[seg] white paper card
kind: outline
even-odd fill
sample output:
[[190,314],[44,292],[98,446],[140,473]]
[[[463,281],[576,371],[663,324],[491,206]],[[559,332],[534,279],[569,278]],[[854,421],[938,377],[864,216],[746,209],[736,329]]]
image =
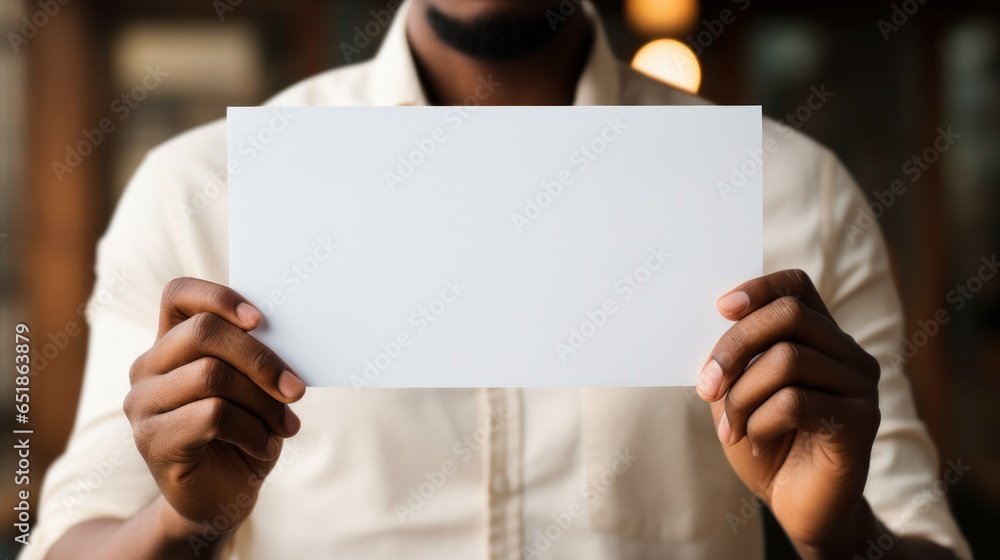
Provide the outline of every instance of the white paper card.
[[690,386],[716,341],[730,325],[715,309],[717,296],[762,272],[761,112],[759,107],[381,107],[231,108],[228,112],[230,285],[260,307],[266,319],[253,334],[272,348],[312,386],[397,387]]

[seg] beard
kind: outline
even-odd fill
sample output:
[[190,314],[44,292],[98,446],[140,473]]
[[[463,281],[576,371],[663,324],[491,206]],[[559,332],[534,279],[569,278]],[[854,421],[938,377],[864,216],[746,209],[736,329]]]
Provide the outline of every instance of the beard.
[[475,59],[492,62],[514,60],[535,52],[551,42],[557,33],[558,27],[550,22],[545,13],[534,16],[515,15],[502,13],[484,16],[468,21],[456,19],[444,13],[433,5],[428,5],[426,15],[430,26],[440,40],[455,50]]

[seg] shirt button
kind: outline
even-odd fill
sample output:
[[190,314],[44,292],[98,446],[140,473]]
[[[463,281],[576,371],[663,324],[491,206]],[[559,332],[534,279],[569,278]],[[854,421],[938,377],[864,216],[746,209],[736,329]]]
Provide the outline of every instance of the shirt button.
[[493,476],[491,484],[492,490],[495,494],[501,495],[507,492],[508,488],[508,483],[507,479],[504,475],[498,474]]

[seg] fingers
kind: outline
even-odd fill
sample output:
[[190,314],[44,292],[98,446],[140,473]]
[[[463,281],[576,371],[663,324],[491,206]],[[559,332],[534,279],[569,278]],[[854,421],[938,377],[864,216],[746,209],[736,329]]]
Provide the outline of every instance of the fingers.
[[[828,439],[837,438],[847,428],[847,424],[872,427],[868,439],[873,439],[879,422],[879,411],[877,406],[864,399],[845,398],[818,391],[792,386],[785,386],[767,399],[748,419],[746,433],[756,457],[767,452],[779,438],[795,430],[822,436]],[[870,450],[871,441],[860,441],[842,436],[843,441],[852,441],[860,446],[867,445]]]
[[823,315],[832,322],[834,321],[817,291],[810,277],[803,271],[796,269],[775,272],[746,282],[719,298],[717,306],[722,314],[730,320],[738,320],[780,298],[789,297],[800,299],[805,305]]
[[205,357],[184,365],[165,375],[153,376],[138,383],[128,395],[124,407],[130,418],[163,414],[199,400],[215,397],[224,398],[254,415],[264,423],[270,431],[282,437],[289,437],[296,434],[301,424],[299,419],[289,407],[271,397],[247,377],[227,363],[212,357]]
[[722,442],[731,445],[738,443],[747,435],[747,425],[751,416],[769,399],[785,387],[798,387],[846,398],[861,397],[877,403],[877,383],[856,374],[848,367],[811,348],[787,342],[778,342],[755,360],[729,389],[724,399],[725,413],[719,423],[719,437]]
[[206,356],[213,357],[225,362],[242,373],[272,397],[286,403],[299,400],[305,392],[305,385],[272,350],[249,334],[214,313],[199,313],[180,324],[170,331],[156,343],[152,351],[140,358],[133,369],[144,369],[148,372],[168,372]]
[[712,402],[721,399],[754,358],[779,342],[786,341],[810,347],[848,366],[862,375],[877,380],[879,373],[878,363],[827,317],[804,304],[803,300],[791,297],[781,297],[741,319],[722,336],[713,349],[710,359],[699,375],[696,388],[703,399]]
[[[879,422],[878,397],[879,363],[838,326],[808,276],[800,270],[785,270],[746,282],[720,298],[717,303],[720,313],[736,322],[718,341],[698,378],[697,391],[702,398],[713,403],[712,410],[718,422],[718,437],[724,443],[733,445],[747,438],[755,456],[765,453],[782,437],[796,430],[835,439],[842,425],[837,424],[835,418],[843,418],[853,426],[865,427],[867,439],[873,438]],[[865,439],[856,435],[843,441],[856,442]]]
[[258,326],[262,318],[261,313],[247,300],[233,290],[225,286],[203,280],[191,278],[178,278],[167,283],[163,291],[160,312],[158,338],[162,337],[175,326],[200,313],[212,313],[245,330],[252,330]]
[[280,441],[271,435],[267,427],[259,418],[225,399],[216,397],[194,401],[168,413],[153,416],[138,424],[134,431],[135,440],[140,452],[147,458],[154,455],[156,459],[183,464],[187,458],[197,456],[207,444],[215,440],[231,443],[253,458],[263,461],[270,461],[276,458],[280,450]]

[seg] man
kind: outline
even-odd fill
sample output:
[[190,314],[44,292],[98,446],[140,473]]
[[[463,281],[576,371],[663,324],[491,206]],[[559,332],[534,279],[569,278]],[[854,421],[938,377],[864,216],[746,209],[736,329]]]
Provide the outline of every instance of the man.
[[[882,241],[874,232],[848,243],[841,229],[864,198],[829,151],[768,121],[763,134],[779,146],[769,159],[765,187],[765,277],[749,280],[718,299],[719,312],[733,322],[697,376],[697,396],[683,389],[377,390],[307,389],[281,359],[246,333],[261,323],[261,313],[226,284],[226,203],[212,179],[226,167],[225,126],[215,122],[155,149],[137,171],[98,250],[98,288],[120,268],[135,276],[129,286],[93,316],[85,389],[69,448],[46,478],[39,526],[25,558],[504,558],[761,558],[760,503],[765,501],[804,558],[969,558],[969,552],[942,499],[927,500],[938,465],[931,442],[914,412],[906,378],[888,362],[903,327]],[[400,8],[376,60],[314,77],[276,97],[271,105],[403,105],[464,103],[479,88],[489,104],[696,104],[702,101],[634,73],[613,59],[594,11],[587,5],[559,19],[546,14],[557,2],[414,0]]]

